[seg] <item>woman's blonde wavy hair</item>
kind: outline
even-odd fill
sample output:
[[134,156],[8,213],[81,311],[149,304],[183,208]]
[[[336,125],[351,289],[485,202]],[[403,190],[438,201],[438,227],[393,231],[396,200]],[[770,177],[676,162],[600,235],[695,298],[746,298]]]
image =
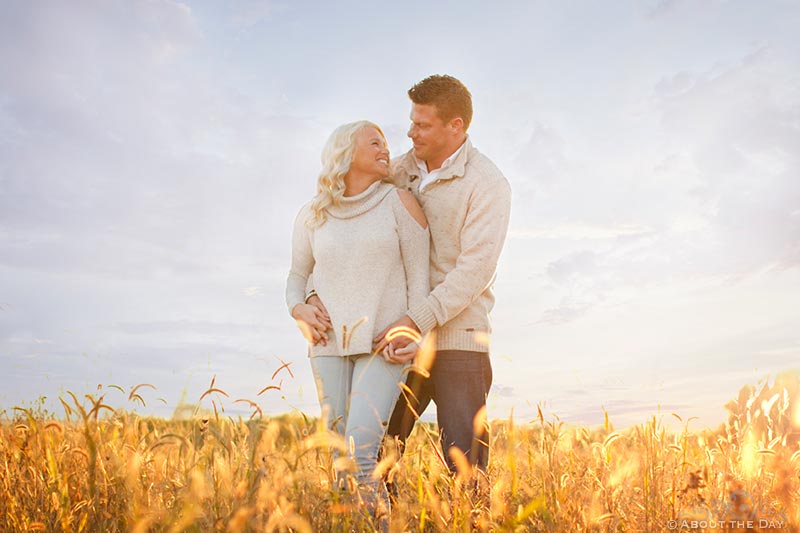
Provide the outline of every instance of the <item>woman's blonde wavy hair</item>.
[[312,228],[321,226],[327,219],[326,209],[332,205],[339,205],[345,190],[344,177],[349,170],[356,145],[356,134],[365,127],[372,127],[377,129],[385,141],[385,136],[379,126],[366,120],[362,120],[339,126],[332,132],[323,149],[321,157],[322,167],[317,183],[317,193],[311,204],[311,215],[305,224]]

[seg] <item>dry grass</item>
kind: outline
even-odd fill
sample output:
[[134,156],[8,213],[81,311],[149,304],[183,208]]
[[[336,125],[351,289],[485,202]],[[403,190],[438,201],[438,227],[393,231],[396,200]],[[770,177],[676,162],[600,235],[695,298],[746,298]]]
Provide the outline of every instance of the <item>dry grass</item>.
[[[746,386],[728,407],[730,420],[716,431],[693,431],[671,432],[656,418],[618,433],[607,423],[601,428],[573,427],[540,416],[532,422],[500,421],[492,422],[492,460],[487,478],[478,481],[491,488],[491,508],[482,512],[474,509],[466,465],[457,480],[448,475],[432,445],[433,427],[420,423],[400,464],[388,458],[380,466],[399,486],[399,499],[392,515],[392,531],[554,531],[742,531],[796,531],[800,520],[800,382],[795,374],[785,374],[758,388]],[[104,396],[62,397],[65,415],[57,420],[41,409],[18,409],[0,427],[0,532],[53,531],[78,532],[285,531],[312,532],[375,530],[358,503],[357,492],[334,490],[331,447],[347,450],[343,442],[304,416],[263,417],[256,402],[243,401],[254,409],[250,421],[223,416],[217,408],[225,392],[212,384],[203,399],[213,401],[214,415],[183,422],[144,418],[105,404]],[[127,393],[130,402],[144,403],[145,384]],[[337,466],[347,468],[347,460],[339,459]]]

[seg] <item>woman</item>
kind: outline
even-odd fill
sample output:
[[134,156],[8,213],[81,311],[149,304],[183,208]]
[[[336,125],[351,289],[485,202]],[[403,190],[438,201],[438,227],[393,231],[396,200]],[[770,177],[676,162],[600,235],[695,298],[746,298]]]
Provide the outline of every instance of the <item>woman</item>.
[[[391,353],[372,355],[372,338],[429,293],[429,233],[422,209],[411,194],[386,182],[390,172],[389,153],[383,133],[374,123],[361,121],[340,126],[330,135],[322,154],[323,167],[318,179],[317,196],[301,209],[294,226],[291,269],[288,277],[286,295],[288,308],[311,344],[310,359],[326,424],[343,435],[351,447],[357,467],[356,479],[369,509],[374,512],[378,499],[389,502],[381,481],[372,478],[385,429],[399,394],[398,383],[403,381],[404,365],[395,363]],[[306,287],[312,273],[315,293],[325,302],[327,313],[306,302]]]

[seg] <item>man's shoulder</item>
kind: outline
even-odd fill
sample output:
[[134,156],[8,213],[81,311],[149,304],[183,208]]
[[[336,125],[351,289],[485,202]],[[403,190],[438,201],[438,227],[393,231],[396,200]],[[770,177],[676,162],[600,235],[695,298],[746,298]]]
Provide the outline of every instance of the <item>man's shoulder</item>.
[[413,149],[391,159],[390,163],[392,170],[398,170],[402,169],[408,171],[415,169],[417,167],[415,158],[413,154]]
[[416,175],[415,172],[417,168],[416,160],[413,155],[412,150],[409,151],[392,159],[390,165],[391,169],[392,181],[399,187],[405,187],[407,184],[411,175]]
[[492,185],[495,184],[509,184],[503,173],[495,163],[487,156],[473,146],[468,153],[465,166],[464,177],[473,180],[479,181],[480,183]]

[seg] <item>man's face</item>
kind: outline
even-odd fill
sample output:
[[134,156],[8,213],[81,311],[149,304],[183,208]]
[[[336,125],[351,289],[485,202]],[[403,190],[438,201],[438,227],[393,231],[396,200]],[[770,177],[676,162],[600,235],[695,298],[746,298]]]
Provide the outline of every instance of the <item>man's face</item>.
[[407,135],[413,142],[414,153],[417,158],[430,164],[440,165],[451,153],[450,146],[452,142],[452,129],[440,118],[436,107],[432,105],[413,103],[410,117],[411,125]]

